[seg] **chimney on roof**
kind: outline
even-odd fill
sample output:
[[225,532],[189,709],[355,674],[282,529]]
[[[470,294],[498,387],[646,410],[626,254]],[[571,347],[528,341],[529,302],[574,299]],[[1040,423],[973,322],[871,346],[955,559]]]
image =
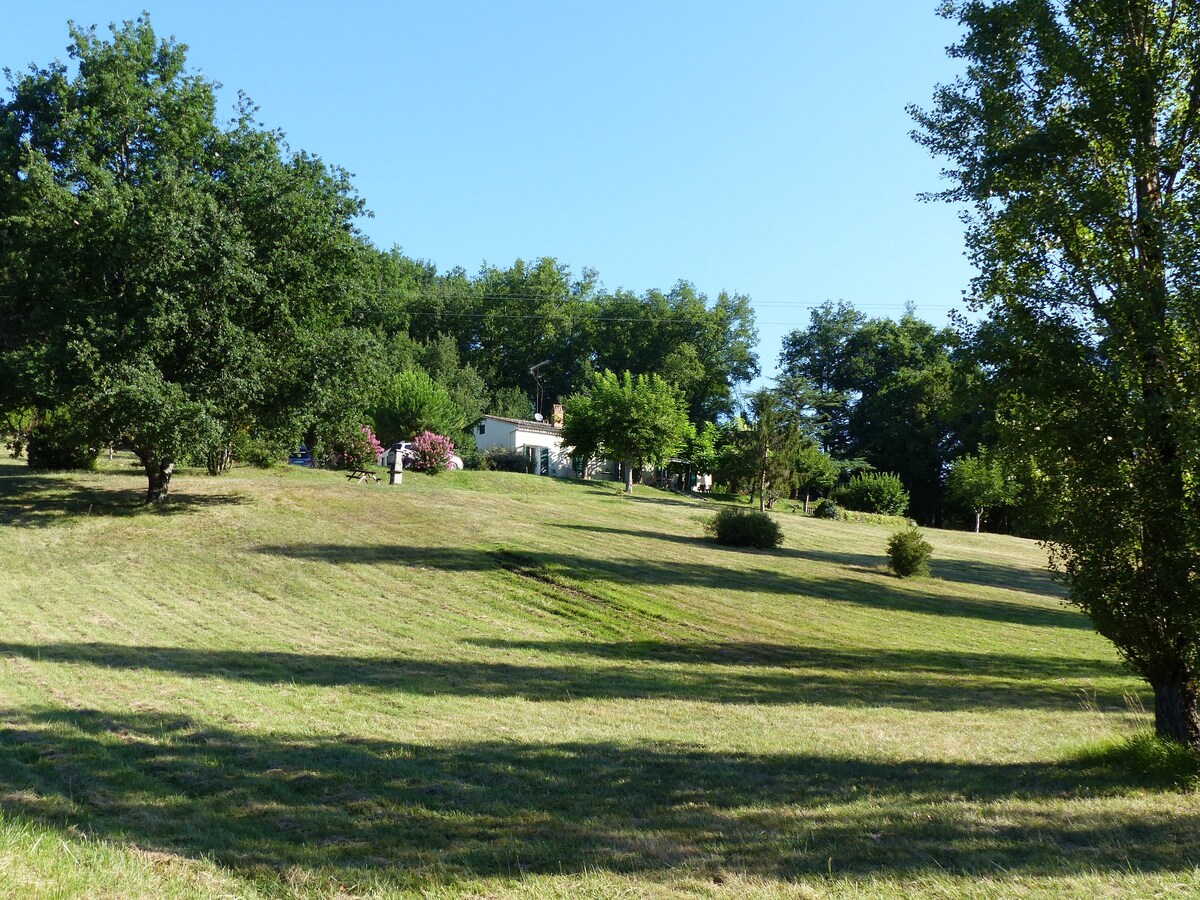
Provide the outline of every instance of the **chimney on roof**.
[[552,408],[551,424],[555,427],[561,427],[563,423],[563,408],[562,404],[554,404]]

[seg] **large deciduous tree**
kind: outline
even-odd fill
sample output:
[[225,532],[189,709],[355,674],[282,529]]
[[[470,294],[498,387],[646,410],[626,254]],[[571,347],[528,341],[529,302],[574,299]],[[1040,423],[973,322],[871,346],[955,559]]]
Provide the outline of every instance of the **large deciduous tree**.
[[146,17],[112,28],[111,41],[71,26],[70,65],[57,63],[10,78],[11,98],[0,106],[0,368],[10,381],[9,399],[44,409],[66,408],[104,439],[117,439],[134,450],[147,470],[149,502],[165,499],[176,462],[228,446],[234,434],[254,422],[289,423],[283,406],[296,407],[317,379],[314,361],[334,326],[343,321],[358,293],[352,283],[364,250],[352,222],[363,210],[343,173],[306,154],[284,155],[280,136],[254,124],[254,109],[244,98],[230,127],[217,125],[215,86],[186,70],[184,45],[157,38]]
[[632,375],[627,371],[619,378],[613,371],[595,374],[587,391],[567,398],[564,404],[563,444],[585,459],[600,455],[623,462],[625,472],[625,491],[632,492],[633,470],[649,464],[660,465],[683,448],[693,433],[682,397],[677,388],[657,375]]
[[918,140],[948,162],[946,199],[968,205],[968,243],[979,272],[974,292],[992,315],[985,333],[1004,337],[990,347],[1016,437],[1061,488],[1052,555],[1077,603],[1154,689],[1157,733],[1200,748],[1200,495],[1200,170],[1200,6],[1168,0],[971,0],[945,3],[944,14],[957,19],[965,36],[951,51],[967,68],[955,83],[938,87],[930,110],[915,110]]

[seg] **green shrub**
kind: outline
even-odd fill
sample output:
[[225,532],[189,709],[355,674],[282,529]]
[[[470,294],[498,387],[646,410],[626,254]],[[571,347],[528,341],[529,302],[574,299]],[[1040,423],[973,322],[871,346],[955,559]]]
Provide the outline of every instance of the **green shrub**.
[[98,449],[90,440],[84,429],[67,412],[59,410],[44,414],[30,432],[26,451],[28,464],[31,468],[54,471],[91,469],[95,467]]
[[866,473],[854,477],[839,493],[839,500],[848,508],[864,512],[901,516],[906,511],[909,501],[909,495],[898,476],[890,473]]
[[913,526],[902,531],[894,533],[888,542],[887,551],[891,567],[896,574],[902,577],[926,576],[930,573],[928,563],[932,555],[933,548],[923,537],[920,531]]
[[483,453],[481,461],[481,469],[522,473],[526,474],[530,473],[530,462],[525,453],[517,450],[501,448],[492,448]]
[[486,468],[483,454],[476,448],[466,448],[458,447],[458,454],[463,461],[465,470],[481,470]]
[[818,502],[813,511],[813,516],[820,519],[839,520],[844,518],[844,513],[834,500],[826,498]]
[[234,458],[256,468],[267,469],[282,466],[286,463],[291,448],[295,446],[295,441],[286,441],[274,435],[256,432],[241,435],[234,448]]
[[770,549],[780,546],[783,541],[782,531],[773,518],[765,513],[731,508],[723,508],[706,523],[706,530],[718,543],[729,546]]
[[897,516],[873,513],[860,512],[851,510],[842,510],[842,517],[844,521],[857,523],[890,526],[898,528],[903,528],[916,525],[915,521],[902,516]]

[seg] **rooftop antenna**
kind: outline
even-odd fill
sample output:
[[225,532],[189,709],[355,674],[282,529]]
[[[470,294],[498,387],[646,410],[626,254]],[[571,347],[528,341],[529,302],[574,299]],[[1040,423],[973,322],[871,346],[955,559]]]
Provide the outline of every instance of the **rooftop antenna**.
[[540,374],[540,369],[550,363],[549,359],[540,362],[532,366],[528,370],[529,374],[533,376],[536,386],[536,392],[535,413],[534,417],[536,421],[543,421],[543,416],[541,410],[543,399],[543,386]]

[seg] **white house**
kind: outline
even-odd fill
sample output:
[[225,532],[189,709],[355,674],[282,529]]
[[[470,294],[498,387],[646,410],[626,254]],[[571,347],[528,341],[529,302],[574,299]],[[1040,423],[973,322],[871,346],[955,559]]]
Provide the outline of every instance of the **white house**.
[[[476,444],[480,452],[498,448],[524,453],[529,461],[531,470],[535,474],[566,478],[583,477],[582,460],[573,459],[568,449],[563,447],[561,439],[561,426],[541,421],[523,420],[487,415],[475,427]],[[588,467],[587,478],[615,478],[615,466],[607,461],[592,460]]]

